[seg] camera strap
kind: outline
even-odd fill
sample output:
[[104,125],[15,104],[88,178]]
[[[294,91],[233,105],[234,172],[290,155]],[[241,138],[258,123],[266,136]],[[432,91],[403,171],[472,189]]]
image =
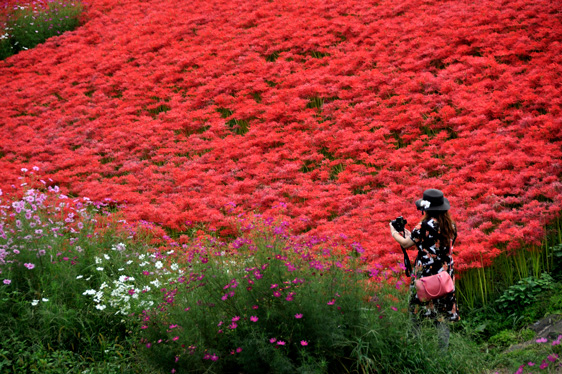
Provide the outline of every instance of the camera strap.
[[[404,258],[405,273],[407,277],[410,277],[412,272],[412,266],[407,252],[405,248],[401,246],[400,246],[403,252]],[[404,233],[403,231],[402,236],[405,237],[405,232]]]

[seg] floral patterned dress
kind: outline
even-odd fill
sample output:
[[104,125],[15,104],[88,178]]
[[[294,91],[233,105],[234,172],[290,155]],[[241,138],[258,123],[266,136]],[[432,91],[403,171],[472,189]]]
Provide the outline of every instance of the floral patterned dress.
[[411,233],[411,238],[419,250],[415,261],[410,288],[409,310],[412,315],[418,318],[430,318],[440,322],[449,321],[457,321],[460,319],[458,314],[455,289],[451,292],[437,299],[431,300],[427,302],[421,302],[418,298],[415,286],[415,280],[427,276],[434,275],[442,271],[447,271],[451,277],[454,283],[455,279],[453,266],[454,262],[450,252],[450,244],[443,237],[440,232],[438,221],[432,218],[428,220],[420,222]]

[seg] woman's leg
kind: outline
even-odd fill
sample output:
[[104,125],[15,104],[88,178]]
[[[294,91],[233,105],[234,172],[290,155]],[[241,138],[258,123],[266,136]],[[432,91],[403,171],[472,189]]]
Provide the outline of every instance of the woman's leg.
[[448,323],[444,321],[442,322],[436,320],[435,323],[439,340],[439,347],[441,351],[446,352],[448,349],[450,336],[450,332]]

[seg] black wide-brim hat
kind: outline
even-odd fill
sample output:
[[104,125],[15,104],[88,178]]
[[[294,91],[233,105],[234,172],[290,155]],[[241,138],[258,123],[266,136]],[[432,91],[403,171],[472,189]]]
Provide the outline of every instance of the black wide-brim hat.
[[445,198],[443,192],[439,190],[435,189],[429,189],[424,191],[422,199],[416,201],[416,206],[418,210],[427,211],[448,211],[450,208],[449,200]]

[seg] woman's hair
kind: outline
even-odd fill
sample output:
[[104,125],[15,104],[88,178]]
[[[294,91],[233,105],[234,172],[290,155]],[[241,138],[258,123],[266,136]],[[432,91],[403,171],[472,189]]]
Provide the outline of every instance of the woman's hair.
[[446,240],[449,241],[454,238],[456,230],[455,224],[450,215],[448,211],[442,212],[444,211],[425,211],[426,214],[423,220],[427,221],[432,218],[436,219],[438,223],[441,233]]

